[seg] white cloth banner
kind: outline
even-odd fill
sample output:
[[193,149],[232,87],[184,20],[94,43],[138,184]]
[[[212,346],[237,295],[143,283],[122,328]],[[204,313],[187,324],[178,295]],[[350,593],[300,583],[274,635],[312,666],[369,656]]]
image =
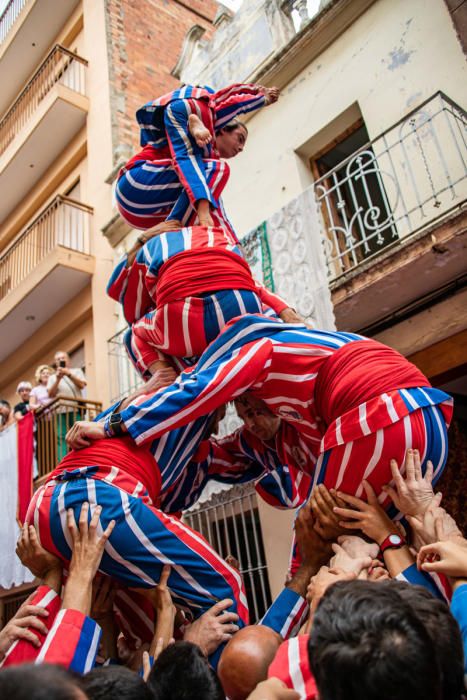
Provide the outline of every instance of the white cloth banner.
[[17,429],[18,425],[14,424],[0,433],[0,551],[1,555],[0,562],[0,587],[7,588],[33,581],[34,577],[21,563],[15,553],[16,544],[19,534],[19,528],[17,520],[18,478]]

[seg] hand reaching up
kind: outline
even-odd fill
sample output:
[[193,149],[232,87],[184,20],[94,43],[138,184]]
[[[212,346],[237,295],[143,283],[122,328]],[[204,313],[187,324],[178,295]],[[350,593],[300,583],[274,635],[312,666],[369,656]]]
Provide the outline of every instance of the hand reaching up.
[[368,542],[359,536],[353,535],[343,535],[338,538],[338,543],[347,554],[352,558],[365,557],[369,556],[374,559],[378,556],[379,548],[375,542]]
[[407,450],[402,470],[403,472],[405,467],[405,479],[402,475],[397,464],[396,460],[391,460],[390,465],[394,483],[394,487],[388,485],[383,487],[383,491],[390,497],[400,512],[405,515],[416,516],[421,516],[429,507],[434,496],[432,485],[433,473],[433,464],[428,460],[425,475],[422,474],[420,455],[418,450]]
[[345,572],[354,574],[358,577],[363,570],[367,570],[371,565],[373,560],[372,557],[367,554],[355,557],[351,556],[338,544],[334,543],[332,547],[334,555],[329,563],[330,569],[339,569]]
[[422,547],[418,554],[417,561],[418,568],[424,571],[442,573],[452,577],[467,578],[467,540],[460,538],[456,541],[451,540],[432,543]]
[[334,541],[341,535],[346,533],[346,529],[340,525],[338,515],[333,511],[336,506],[345,507],[345,502],[337,498],[336,490],[329,491],[324,484],[319,484],[313,490],[309,501],[315,520],[314,528],[324,540]]
[[362,499],[339,492],[338,495],[349,507],[345,508],[335,507],[334,512],[339,516],[347,520],[340,520],[340,525],[347,529],[353,529],[358,528],[368,537],[380,545],[389,534],[398,534],[398,530],[396,526],[379,504],[377,497],[371,485],[367,481],[363,481],[363,485],[367,496],[368,502],[363,501]]
[[20,536],[17,542],[16,553],[22,564],[28,568],[34,576],[42,580],[59,594],[61,589],[62,565],[60,559],[43,548],[40,543],[34,526],[25,522],[21,530]]
[[6,653],[10,647],[15,641],[23,639],[29,641],[34,647],[38,647],[42,644],[39,638],[33,631],[34,629],[43,635],[47,635],[48,629],[41,618],[48,618],[49,612],[42,607],[33,605],[29,603],[35,593],[34,591],[23,604],[0,632],[0,662],[4,658]]
[[184,640],[197,644],[203,653],[207,656],[213,653],[221,643],[229,641],[234,633],[239,630],[239,626],[235,624],[238,620],[238,615],[233,612],[229,612],[228,608],[232,606],[233,602],[229,599],[224,599],[214,605],[187,628],[184,634]]
[[462,534],[453,518],[442,508],[439,505],[440,498],[436,496],[432,504],[421,517],[408,517],[407,519],[412,529],[413,533],[414,546],[418,549],[423,546],[429,544],[439,541],[457,540],[462,539]]

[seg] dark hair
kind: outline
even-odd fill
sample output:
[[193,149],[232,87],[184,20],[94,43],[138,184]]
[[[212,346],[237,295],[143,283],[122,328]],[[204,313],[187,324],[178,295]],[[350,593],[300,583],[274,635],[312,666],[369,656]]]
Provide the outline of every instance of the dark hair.
[[81,686],[90,700],[152,700],[152,695],[142,677],[124,666],[114,665],[96,668],[82,678],[81,682]]
[[434,646],[426,629],[407,603],[402,600],[396,590],[365,581],[337,582],[328,589],[319,604],[315,614],[308,647],[310,665],[315,678],[321,700],[379,700],[382,696],[387,700],[439,700],[441,696],[441,675]]
[[426,588],[399,581],[383,581],[380,585],[387,587],[393,586],[404,602],[408,604],[412,610],[425,627],[434,645],[441,672],[442,694],[443,700],[459,700],[464,693],[464,660],[462,639],[459,627],[448,606],[443,600],[434,597]]
[[2,399],[0,399],[0,405],[1,405],[5,406],[10,409],[11,407],[10,403],[6,400]]
[[224,700],[225,696],[218,678],[199,648],[190,642],[181,641],[168,646],[160,655],[154,664],[147,682],[152,691],[154,700],[177,700],[181,698],[185,700]]
[[73,674],[61,667],[47,664],[39,665],[26,664],[0,670],[0,698],[19,700],[77,700],[78,683]]
[[228,133],[230,133],[236,130],[241,127],[245,130],[247,135],[248,135],[248,130],[244,122],[241,121],[237,119],[233,119],[233,120],[221,128],[216,131],[216,134],[218,134],[222,131],[224,131]]

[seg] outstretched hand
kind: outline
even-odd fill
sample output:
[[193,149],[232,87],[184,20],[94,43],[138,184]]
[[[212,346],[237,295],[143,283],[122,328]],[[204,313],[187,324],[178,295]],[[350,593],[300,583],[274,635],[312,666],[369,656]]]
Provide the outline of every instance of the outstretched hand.
[[418,568],[424,571],[442,573],[452,577],[467,578],[467,540],[459,538],[457,541],[452,540],[433,543],[422,547],[418,553],[417,562]]
[[232,606],[233,602],[231,599],[223,599],[210,608],[207,612],[202,615],[187,628],[184,633],[184,640],[189,641],[197,645],[206,656],[212,654],[218,647],[221,643],[228,642],[239,627],[236,623],[238,620],[238,615],[233,612],[229,612],[228,608]]
[[408,517],[407,519],[413,531],[413,543],[416,548],[439,541],[456,540],[462,539],[462,534],[455,521],[443,508],[439,506],[440,496],[436,495],[431,505],[421,517]]
[[[427,462],[425,475],[422,474],[420,455],[418,449],[409,449],[406,453],[405,459],[401,471],[395,459],[390,461],[391,470],[394,483],[394,487],[389,485],[383,486],[383,490],[392,500],[400,512],[405,515],[416,516],[422,516],[430,505],[434,496],[432,485],[433,473],[433,465],[431,461]],[[400,473],[405,470],[405,480]]]
[[100,565],[105,545],[115,527],[115,520],[111,520],[105,530],[99,536],[100,516],[103,508],[97,504],[88,525],[89,502],[84,502],[81,509],[77,527],[73,509],[67,509],[67,527],[71,537],[73,549],[69,569],[70,579],[73,574],[78,573],[92,581]]
[[52,569],[59,572],[61,578],[62,565],[59,558],[43,548],[40,543],[34,526],[25,522],[21,530],[20,536],[17,542],[16,553],[23,565],[29,569],[34,576],[43,580]]
[[15,614],[0,632],[0,662],[4,658],[6,653],[10,647],[15,641],[23,639],[30,642],[36,648],[40,647],[41,641],[33,629],[43,635],[47,635],[48,629],[41,618],[48,618],[49,612],[42,607],[33,605],[29,602],[36,592],[33,592],[21,606]]
[[382,508],[371,485],[367,481],[363,481],[363,486],[367,496],[368,502],[353,496],[339,492],[338,496],[350,506],[346,508],[338,507],[334,507],[334,512],[339,516],[347,520],[340,520],[340,524],[343,528],[350,529],[358,528],[368,537],[373,540],[379,545],[391,534],[398,534],[397,527]]

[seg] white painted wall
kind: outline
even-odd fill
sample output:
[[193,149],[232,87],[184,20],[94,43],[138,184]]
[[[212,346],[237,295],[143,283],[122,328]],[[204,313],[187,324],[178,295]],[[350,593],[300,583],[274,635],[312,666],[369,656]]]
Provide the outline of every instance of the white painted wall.
[[[284,89],[278,103],[257,113],[248,123],[249,137],[245,152],[230,162],[232,174],[224,196],[227,211],[238,231],[242,234],[283,206],[312,182],[311,172],[296,151],[305,150],[310,155],[326,144],[309,143],[312,138],[346,110],[357,103],[372,139],[440,89],[464,108],[467,102],[467,75],[465,59],[443,0],[379,0]],[[346,125],[341,123],[334,136],[338,134]]]

